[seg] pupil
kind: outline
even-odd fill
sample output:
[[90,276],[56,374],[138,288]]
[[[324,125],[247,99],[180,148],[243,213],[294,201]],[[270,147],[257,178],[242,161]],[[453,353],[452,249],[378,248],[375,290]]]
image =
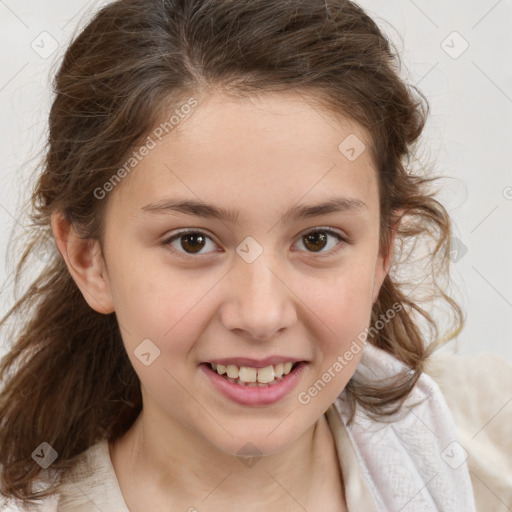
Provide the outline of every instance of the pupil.
[[191,234],[183,235],[181,242],[182,248],[188,252],[193,252],[191,253],[199,252],[204,246],[205,241],[203,235],[199,233],[193,233]]
[[[309,244],[313,244],[313,250],[319,250],[323,249],[326,245],[327,241],[327,237],[325,232],[314,232],[316,233],[311,233],[305,236],[305,245],[307,248],[311,248]],[[315,245],[320,243],[321,247]]]

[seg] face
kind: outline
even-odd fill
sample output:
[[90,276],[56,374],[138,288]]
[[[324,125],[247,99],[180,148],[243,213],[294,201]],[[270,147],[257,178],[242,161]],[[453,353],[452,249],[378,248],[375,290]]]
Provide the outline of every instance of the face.
[[[144,413],[170,430],[185,431],[202,443],[234,455],[248,442],[264,454],[276,453],[293,443],[318,420],[352,377],[361,354],[358,336],[369,326],[371,309],[387,270],[387,261],[379,252],[379,206],[377,176],[368,148],[355,159],[343,140],[358,141],[355,154],[371,144],[365,131],[349,119],[329,114],[302,97],[291,94],[268,95],[258,99],[236,100],[217,94],[200,99],[192,114],[157,144],[106,198],[104,254],[106,290],[103,299],[116,313],[128,355],[141,381]],[[270,384],[246,386],[235,381],[239,367],[245,380],[266,380],[288,368],[286,362],[295,363],[291,372]],[[210,362],[228,367],[233,383],[212,370]],[[342,357],[350,350],[352,358]]]

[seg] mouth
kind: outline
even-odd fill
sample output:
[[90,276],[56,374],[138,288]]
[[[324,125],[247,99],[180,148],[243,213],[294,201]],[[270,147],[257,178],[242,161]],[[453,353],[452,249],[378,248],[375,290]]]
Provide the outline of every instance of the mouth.
[[[262,407],[277,403],[290,396],[292,392],[298,385],[309,364],[306,360],[300,360],[289,361],[282,357],[264,360],[234,359],[226,359],[203,363],[199,365],[201,372],[215,391],[232,402],[251,407]],[[254,365],[248,366],[234,364],[235,362]]]
[[275,364],[271,364],[264,367],[240,366],[234,364],[204,363],[214,372],[232,384],[248,387],[268,387],[279,383],[295,370],[301,361],[287,361]]

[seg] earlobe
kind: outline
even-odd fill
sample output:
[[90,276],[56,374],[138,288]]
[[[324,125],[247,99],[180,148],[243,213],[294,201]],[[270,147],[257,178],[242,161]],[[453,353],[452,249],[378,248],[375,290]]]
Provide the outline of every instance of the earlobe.
[[51,220],[51,224],[56,243],[72,277],[90,307],[99,313],[108,314],[114,311],[112,296],[104,259],[102,254],[100,245],[98,240],[80,238],[72,225],[65,217],[62,212],[53,212]]

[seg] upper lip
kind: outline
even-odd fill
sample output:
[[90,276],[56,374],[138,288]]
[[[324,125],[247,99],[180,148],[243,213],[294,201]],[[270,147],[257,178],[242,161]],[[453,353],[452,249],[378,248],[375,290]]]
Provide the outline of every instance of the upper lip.
[[243,357],[220,358],[207,361],[210,364],[220,364],[225,366],[230,365],[235,365],[239,367],[243,366],[257,368],[263,368],[271,365],[275,365],[281,363],[291,362],[293,363],[303,361],[302,359],[284,356],[271,356],[261,359],[256,359]]

